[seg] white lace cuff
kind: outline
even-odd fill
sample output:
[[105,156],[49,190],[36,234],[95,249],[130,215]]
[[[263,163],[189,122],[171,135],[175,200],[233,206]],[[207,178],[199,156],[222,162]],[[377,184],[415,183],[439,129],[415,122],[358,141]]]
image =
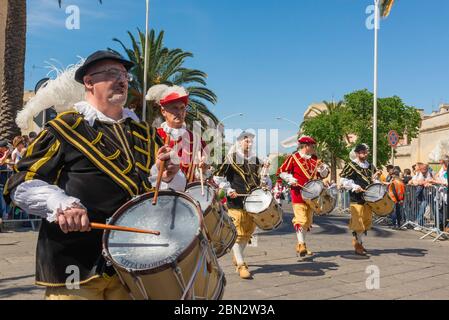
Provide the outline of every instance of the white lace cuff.
[[359,185],[355,184],[353,180],[351,179],[341,178],[341,183],[343,187],[344,188],[353,192],[355,192],[357,189],[362,188]]
[[11,195],[11,198],[18,206],[29,214],[39,216],[46,219],[50,222],[55,221],[59,209],[64,210],[70,208],[75,204],[84,207],[81,203],[79,199],[66,195],[62,189],[55,185],[51,185],[41,180],[36,179],[23,182],[15,189]]
[[[171,181],[167,182],[161,181],[160,190],[168,189],[172,189],[176,191],[184,191],[185,189],[187,180],[182,170],[178,170],[178,171]],[[158,173],[158,169],[156,164],[154,164],[151,169],[150,174],[149,180],[152,186],[155,187],[156,185]]]
[[280,178],[287,182],[290,185],[296,184],[297,183],[297,179],[292,176],[294,175],[284,172],[280,173]]

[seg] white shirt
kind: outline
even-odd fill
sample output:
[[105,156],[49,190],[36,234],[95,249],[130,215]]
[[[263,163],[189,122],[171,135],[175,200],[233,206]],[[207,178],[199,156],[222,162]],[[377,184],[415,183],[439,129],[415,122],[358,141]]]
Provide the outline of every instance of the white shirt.
[[[58,211],[70,208],[75,204],[84,207],[79,199],[66,195],[64,190],[55,185],[51,185],[44,181],[36,179],[23,182],[12,192],[11,199],[21,208],[28,213],[46,218],[50,222],[55,221]],[[108,117],[96,109],[87,102],[83,101],[75,104],[75,110],[84,115],[87,122],[92,126],[96,119],[100,121],[115,123],[123,121],[127,118],[131,118],[136,121],[140,121],[136,114],[129,109],[123,108],[123,118],[117,121]],[[169,188],[180,191],[184,191],[186,183],[186,178],[180,169],[170,182],[161,182],[160,190]],[[156,165],[152,166],[150,173],[149,181],[154,185],[158,174],[158,169]]]

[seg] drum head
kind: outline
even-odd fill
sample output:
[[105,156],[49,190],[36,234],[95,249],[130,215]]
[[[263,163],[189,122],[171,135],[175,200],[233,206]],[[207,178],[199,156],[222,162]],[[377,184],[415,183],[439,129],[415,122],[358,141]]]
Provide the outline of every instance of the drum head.
[[367,188],[363,195],[363,199],[368,202],[375,202],[381,200],[384,196],[386,192],[387,188],[386,185],[380,184],[381,183],[376,183],[367,187]]
[[321,192],[323,191],[324,185],[320,180],[313,180],[311,181],[310,181],[303,186],[305,187],[301,189],[301,194],[304,199],[310,199],[308,200],[314,199],[320,196]]
[[244,207],[247,212],[254,213],[259,213],[265,211],[270,205],[273,199],[271,192],[267,191],[262,190],[264,189],[256,189],[251,192],[251,193],[244,201]]
[[106,231],[104,237],[104,246],[113,262],[122,268],[136,270],[153,269],[173,262],[186,250],[200,232],[201,220],[199,209],[189,197],[173,191],[160,191],[156,205],[152,205],[153,193],[146,194],[127,203],[114,214],[110,224],[136,228],[160,231],[160,236],[155,235],[116,231]]
[[204,195],[202,195],[201,188],[201,184],[194,183],[196,184],[192,185],[189,185],[185,191],[188,194],[197,201],[199,202],[201,209],[204,213],[211,205],[216,197],[214,188],[207,184],[204,184]]
[[329,187],[327,190],[327,192],[332,198],[336,199],[338,198],[338,194],[339,192],[336,186],[332,186],[334,187]]

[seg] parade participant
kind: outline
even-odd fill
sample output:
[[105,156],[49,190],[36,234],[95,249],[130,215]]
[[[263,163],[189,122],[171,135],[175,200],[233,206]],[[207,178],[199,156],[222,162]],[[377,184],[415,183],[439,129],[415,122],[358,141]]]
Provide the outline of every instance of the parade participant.
[[316,143],[314,139],[308,136],[303,136],[298,139],[299,150],[286,158],[284,162],[277,171],[278,176],[291,186],[291,196],[293,205],[294,217],[292,221],[297,237],[296,253],[303,257],[306,255],[312,255],[312,252],[307,249],[305,240],[307,231],[309,233],[313,220],[313,213],[308,204],[306,204],[301,194],[302,187],[311,180],[316,179],[323,179],[327,177],[330,169],[317,158],[314,147]]
[[[189,95],[185,88],[178,86],[169,86],[161,84],[151,87],[148,91],[146,98],[155,106],[160,108],[160,111],[165,120],[157,130],[158,136],[164,141],[169,134],[169,146],[178,152],[180,160],[180,166],[187,178],[187,182],[191,182],[199,180],[199,168],[201,168],[204,176],[208,167],[205,162],[206,156],[205,148],[206,144],[202,139],[186,127],[185,119],[187,114],[187,110],[189,99]],[[201,159],[198,153],[201,152]]]
[[252,236],[255,230],[256,225],[249,213],[244,210],[244,206],[242,194],[248,194],[254,189],[260,187],[260,177],[259,172],[263,166],[260,160],[252,153],[253,140],[256,135],[244,131],[238,136],[236,145],[231,149],[224,162],[215,173],[214,179],[221,189],[225,190],[227,197],[228,214],[232,217],[237,231],[237,237],[236,242],[233,247],[233,261],[236,266],[236,271],[242,279],[249,279],[252,277],[244,258],[244,251]]
[[283,180],[281,179],[277,179],[276,183],[272,191],[275,199],[277,203],[281,206],[282,206],[282,201],[281,201],[284,197],[284,191]]
[[363,245],[363,235],[367,236],[367,230],[371,229],[372,221],[372,209],[364,200],[362,196],[366,187],[376,181],[380,174],[376,169],[375,166],[367,161],[369,153],[368,146],[365,144],[358,144],[353,150],[350,155],[351,161],[346,164],[340,175],[341,179],[341,185],[350,192],[350,208],[351,216],[349,224],[349,228],[352,232],[353,237],[352,244],[357,255],[366,255],[367,252]]
[[[128,293],[121,284],[113,267],[107,264],[102,255],[102,230],[90,230],[90,222],[105,223],[117,209],[134,197],[151,190],[161,161],[165,161],[166,166],[162,176],[161,188],[184,190],[186,180],[178,165],[171,163],[171,150],[156,139],[153,130],[148,123],[141,122],[133,112],[124,107],[127,99],[129,75],[128,70],[134,65],[115,53],[108,51],[97,51],[88,57],[74,75],[74,80],[84,86],[86,100],[75,104],[72,110],[62,113],[46,124],[45,128],[28,148],[26,155],[17,165],[17,172],[9,179],[5,188],[5,195],[28,213],[43,217],[37,245],[36,262],[36,284],[47,287],[45,295],[46,299],[66,299],[70,300],[85,299],[129,299]],[[69,284],[80,287],[76,289],[65,287],[71,270],[74,275]],[[74,83],[67,83],[71,89]]]

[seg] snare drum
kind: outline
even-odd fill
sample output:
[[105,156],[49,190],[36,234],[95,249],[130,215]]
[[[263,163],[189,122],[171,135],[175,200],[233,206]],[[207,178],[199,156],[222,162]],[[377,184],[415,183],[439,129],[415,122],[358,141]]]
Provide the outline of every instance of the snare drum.
[[394,201],[390,197],[387,190],[387,185],[379,183],[373,183],[367,187],[362,197],[372,209],[375,214],[379,216],[387,216],[393,212],[394,206]]
[[199,182],[195,182],[188,184],[185,192],[197,201],[199,202],[203,215],[206,228],[208,232],[217,257],[220,257],[230,251],[236,240],[237,236],[237,232],[233,222],[224,209],[218,198],[216,189],[206,182],[204,184],[204,195],[202,194],[201,183]]
[[303,199],[310,207],[315,214],[320,215],[324,215],[332,212],[335,207],[337,202],[337,198],[335,195],[335,188],[326,188],[321,180],[312,180],[307,182],[301,190],[301,194]]
[[148,193],[135,198],[124,205],[112,216],[110,224],[160,231],[160,236],[136,233],[105,230],[103,237],[103,254],[107,262],[113,265],[121,281],[133,299],[146,300],[221,299],[224,291],[225,278],[207,238],[200,208],[192,198],[185,194],[173,191],[160,191],[156,205],[152,204],[154,193]]
[[260,229],[265,230],[273,230],[277,228],[282,224],[283,220],[282,216],[283,212],[281,208],[274,198],[271,192],[259,188],[252,191],[248,197],[244,201],[244,208],[252,217],[255,223]]

